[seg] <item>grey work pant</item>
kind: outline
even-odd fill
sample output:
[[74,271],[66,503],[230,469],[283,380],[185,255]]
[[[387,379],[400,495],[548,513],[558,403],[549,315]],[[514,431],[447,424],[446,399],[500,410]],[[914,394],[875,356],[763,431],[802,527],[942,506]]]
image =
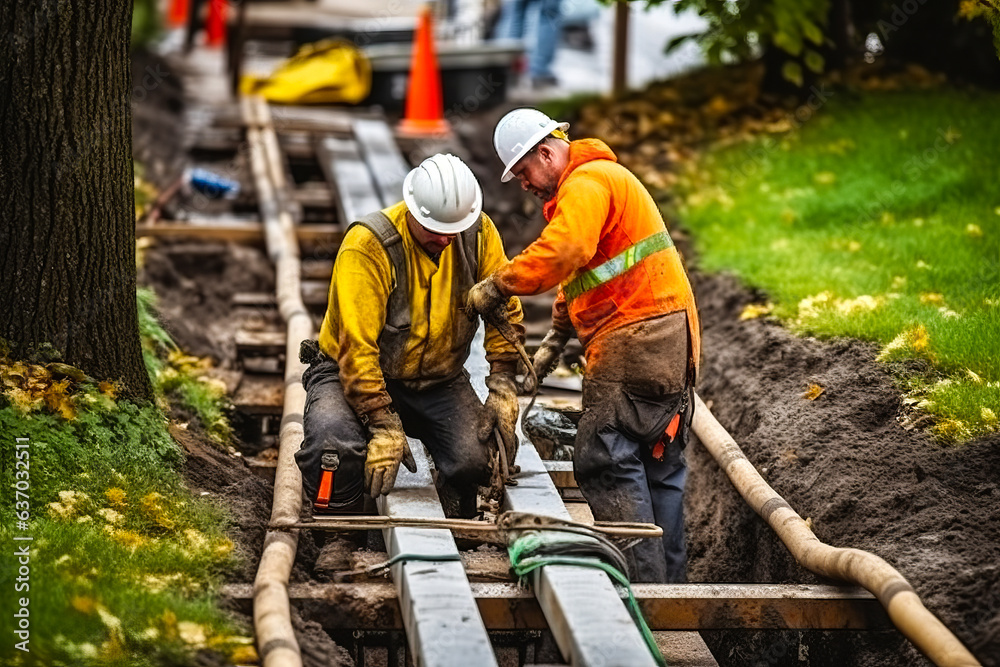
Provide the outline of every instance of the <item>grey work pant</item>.
[[663,540],[643,540],[625,552],[634,582],[682,582],[686,580],[686,548],[684,535],[683,496],[687,473],[683,450],[693,406],[690,400],[676,437],[666,449],[662,462],[654,459],[651,450],[689,392],[687,379],[688,339],[686,314],[676,313],[619,332],[613,344],[603,343],[616,353],[602,355],[600,364],[588,364],[583,391],[584,413],[580,419],[574,453],[574,474],[596,520],[655,523],[663,529]]
[[[427,446],[439,475],[439,483],[445,496],[457,497],[459,516],[472,516],[476,511],[477,486],[490,483],[488,450],[477,438],[475,425],[482,406],[464,371],[454,378],[422,391],[412,390],[399,381],[387,380],[386,385],[407,436],[421,440]],[[295,457],[303,476],[303,490],[310,503],[315,500],[321,472],[320,463],[323,452],[331,450],[338,452],[340,462],[335,478],[331,508],[355,504],[364,492],[364,471],[369,435],[346,400],[336,364],[326,359],[313,363],[302,376],[307,395],[304,412],[304,440]]]

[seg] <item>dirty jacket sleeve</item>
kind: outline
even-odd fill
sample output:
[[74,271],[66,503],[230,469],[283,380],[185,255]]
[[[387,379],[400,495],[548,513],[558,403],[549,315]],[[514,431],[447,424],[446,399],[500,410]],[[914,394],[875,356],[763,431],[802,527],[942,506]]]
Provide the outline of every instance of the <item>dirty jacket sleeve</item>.
[[[505,253],[500,235],[491,219],[484,214],[480,235],[480,255],[478,280],[484,279],[510,263]],[[519,356],[514,346],[505,339],[494,326],[485,325],[485,339],[486,359],[491,363],[491,369],[512,363],[516,364]],[[519,340],[523,344],[525,337],[522,308],[519,299],[512,297],[507,302],[507,316],[518,335]]]
[[345,248],[337,257],[337,280],[330,296],[331,304],[339,311],[339,348],[337,354],[340,379],[344,388],[346,400],[358,415],[392,404],[379,363],[379,349],[377,341],[384,327],[388,300],[392,285],[392,270],[388,259],[376,238],[371,233],[363,233],[363,240],[358,248]]
[[609,187],[601,176],[590,173],[586,165],[576,169],[560,186],[552,216],[538,239],[497,273],[496,282],[502,292],[512,295],[535,295],[546,291],[562,283],[590,261],[596,253],[602,230],[609,214],[611,195]]

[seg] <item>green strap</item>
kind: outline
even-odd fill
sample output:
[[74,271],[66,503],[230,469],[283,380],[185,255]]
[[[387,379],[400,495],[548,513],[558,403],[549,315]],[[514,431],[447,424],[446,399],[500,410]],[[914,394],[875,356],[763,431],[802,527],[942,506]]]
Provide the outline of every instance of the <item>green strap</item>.
[[667,663],[662,656],[651,631],[643,615],[635,598],[627,576],[616,568],[598,558],[570,555],[536,555],[532,554],[540,545],[553,538],[537,533],[529,533],[508,544],[508,553],[512,569],[518,577],[523,578],[528,574],[547,565],[564,565],[584,567],[601,570],[624,588],[627,594],[627,608],[636,624],[645,643],[652,656],[659,667],[667,667]]
[[572,300],[584,293],[601,285],[624,273],[646,258],[656,253],[673,247],[672,240],[667,230],[654,234],[634,244],[619,254],[600,265],[579,275],[564,287],[564,292],[568,300]]

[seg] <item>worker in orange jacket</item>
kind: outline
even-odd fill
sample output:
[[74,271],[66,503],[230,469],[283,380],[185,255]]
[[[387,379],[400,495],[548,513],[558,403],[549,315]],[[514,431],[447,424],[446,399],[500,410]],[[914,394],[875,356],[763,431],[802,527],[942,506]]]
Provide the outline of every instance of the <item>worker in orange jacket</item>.
[[640,182],[601,140],[588,139],[570,142],[565,132],[569,124],[556,122],[535,109],[518,109],[507,114],[495,128],[494,146],[505,166],[502,181],[518,178],[523,188],[541,198],[547,224],[539,238],[521,254],[470,290],[468,305],[483,314],[500,309],[510,296],[538,294],[560,286],[553,308],[553,326],[532,360],[539,379],[553,369],[574,330],[586,352],[583,405],[574,454],[574,472],[596,520],[654,522],[665,530],[662,541],[647,540],[633,547],[629,560],[638,581],[682,581],[686,578],[683,507],[686,468],[683,453],[693,411],[693,387],[700,355],[700,330],[694,297],[685,270],[655,202]]

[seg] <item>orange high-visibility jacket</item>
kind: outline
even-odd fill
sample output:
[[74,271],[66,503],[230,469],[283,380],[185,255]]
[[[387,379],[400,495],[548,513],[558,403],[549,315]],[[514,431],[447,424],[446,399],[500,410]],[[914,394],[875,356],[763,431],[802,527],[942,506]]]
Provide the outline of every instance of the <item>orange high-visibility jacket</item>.
[[602,335],[626,325],[682,310],[687,312],[691,341],[691,361],[696,367],[700,359],[700,328],[692,290],[677,250],[673,245],[658,207],[641,182],[618,162],[610,148],[600,140],[586,139],[570,143],[568,164],[560,178],[555,198],[545,204],[544,213],[548,223],[538,239],[494,275],[499,288],[509,295],[536,295],[561,285],[553,313],[568,310],[569,317],[588,354],[599,346]]

